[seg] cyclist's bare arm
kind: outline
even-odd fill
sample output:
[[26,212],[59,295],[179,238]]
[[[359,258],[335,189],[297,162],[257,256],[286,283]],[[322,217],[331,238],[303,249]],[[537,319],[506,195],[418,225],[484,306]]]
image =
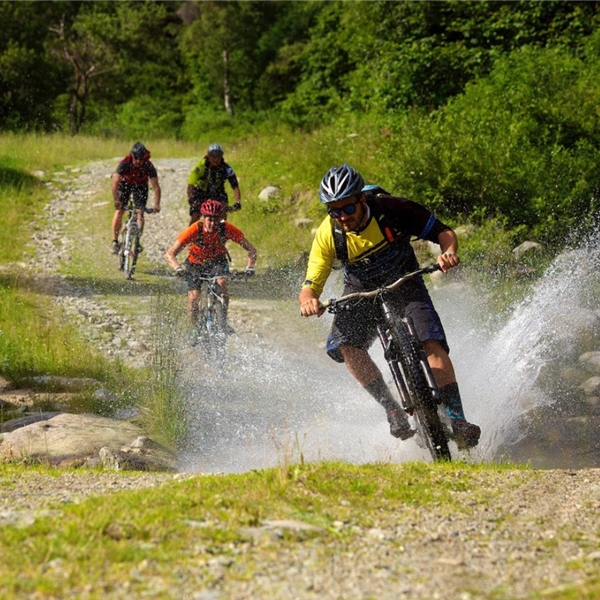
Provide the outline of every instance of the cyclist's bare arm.
[[319,298],[316,293],[312,288],[307,286],[302,289],[299,296],[300,311],[302,316],[308,317],[315,315],[320,316],[325,310],[319,302]]
[[458,252],[458,240],[454,231],[450,230],[446,230],[439,233],[438,240],[442,253],[437,258],[437,262],[443,272],[446,273],[450,269],[457,266],[460,262],[457,252]]
[[161,208],[160,204],[161,202],[161,189],[158,180],[158,176],[149,180],[154,192],[154,203],[153,212],[156,213],[160,212]]
[[164,257],[168,264],[175,270],[176,270],[182,266],[176,258],[179,253],[183,250],[184,246],[178,241],[176,241],[173,246],[166,251]]
[[257,252],[254,246],[244,237],[239,243],[240,246],[248,252],[248,258],[247,267],[252,268],[255,266],[257,257]]
[[115,207],[120,206],[118,207],[123,208],[119,200],[118,187],[121,177],[119,173],[115,172],[113,175],[111,185],[111,189],[115,205]]

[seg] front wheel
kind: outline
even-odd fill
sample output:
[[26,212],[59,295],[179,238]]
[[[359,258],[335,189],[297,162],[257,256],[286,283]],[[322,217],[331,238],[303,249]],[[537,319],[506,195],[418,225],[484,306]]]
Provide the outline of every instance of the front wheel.
[[138,255],[139,239],[139,231],[136,225],[128,228],[125,239],[125,242],[123,250],[123,270],[128,280],[132,280],[134,274]]
[[418,433],[424,441],[434,461],[452,461],[448,443],[448,436],[439,416],[437,403],[425,372],[429,367],[419,341],[411,336],[403,325],[393,324],[389,330],[391,347],[388,351],[388,362],[402,396],[404,386],[416,423]]

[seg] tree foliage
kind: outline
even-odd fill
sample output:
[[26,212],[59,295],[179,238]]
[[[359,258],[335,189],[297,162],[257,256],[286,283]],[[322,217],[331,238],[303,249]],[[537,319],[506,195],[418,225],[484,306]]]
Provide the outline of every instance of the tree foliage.
[[600,60],[600,3],[529,0],[487,2],[452,0],[429,2],[375,0],[371,2],[238,0],[170,2],[161,0],[74,2],[59,0],[52,2],[0,2],[0,130],[70,131],[133,138],[182,137],[193,140],[227,127],[249,131],[258,123],[284,123],[307,131],[334,123],[342,136],[359,130],[370,141],[352,156],[377,156],[379,181],[427,203],[444,215],[459,214],[477,221],[497,216],[509,228],[545,239],[556,239],[561,229],[589,219],[597,210],[598,119]]

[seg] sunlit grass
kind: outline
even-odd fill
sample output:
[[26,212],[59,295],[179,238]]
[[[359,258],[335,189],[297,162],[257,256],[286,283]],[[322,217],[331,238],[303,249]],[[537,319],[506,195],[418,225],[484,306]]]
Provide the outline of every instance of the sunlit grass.
[[[454,519],[468,518],[475,506],[489,506],[493,520],[487,520],[489,527],[501,534],[503,524],[515,518],[506,497],[541,474],[511,465],[426,464],[422,463],[352,465],[333,461],[303,464],[230,475],[204,475],[150,489],[116,493],[60,507],[60,511],[38,516],[35,522],[20,527],[7,525],[0,528],[0,545],[4,555],[0,567],[0,589],[7,600],[38,595],[99,598],[116,597],[115,590],[126,590],[128,596],[160,595],[160,590],[170,590],[166,597],[177,597],[192,584],[195,589],[206,589],[215,584],[234,586],[251,578],[256,571],[277,564],[279,552],[292,556],[308,551],[315,561],[311,569],[330,568],[334,558],[364,551],[365,532],[374,527],[394,532],[394,541],[388,543],[388,549],[408,543],[432,543],[417,530],[421,520],[442,519],[446,529]],[[538,594],[532,589],[527,597],[560,599],[581,598],[591,599],[598,588],[598,577],[583,565],[574,565],[579,580]],[[260,534],[260,527],[268,520],[292,520],[313,528],[301,530],[286,529],[275,537]],[[0,479],[5,483],[19,477],[25,467],[17,465],[0,465]],[[531,532],[515,529],[513,543],[524,545]],[[475,540],[489,534],[472,532],[468,535]],[[232,568],[214,569],[216,564],[226,564]],[[86,473],[82,471],[68,475],[75,478]],[[50,469],[46,472],[56,476],[62,475]]]

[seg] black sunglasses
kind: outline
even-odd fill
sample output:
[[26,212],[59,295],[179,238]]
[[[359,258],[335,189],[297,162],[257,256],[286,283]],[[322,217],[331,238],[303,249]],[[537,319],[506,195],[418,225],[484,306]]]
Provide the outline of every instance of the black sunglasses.
[[332,208],[327,210],[329,215],[334,218],[339,218],[343,213],[349,216],[354,214],[357,210],[357,206],[361,200],[357,200],[357,201],[351,204],[346,205],[340,208]]

